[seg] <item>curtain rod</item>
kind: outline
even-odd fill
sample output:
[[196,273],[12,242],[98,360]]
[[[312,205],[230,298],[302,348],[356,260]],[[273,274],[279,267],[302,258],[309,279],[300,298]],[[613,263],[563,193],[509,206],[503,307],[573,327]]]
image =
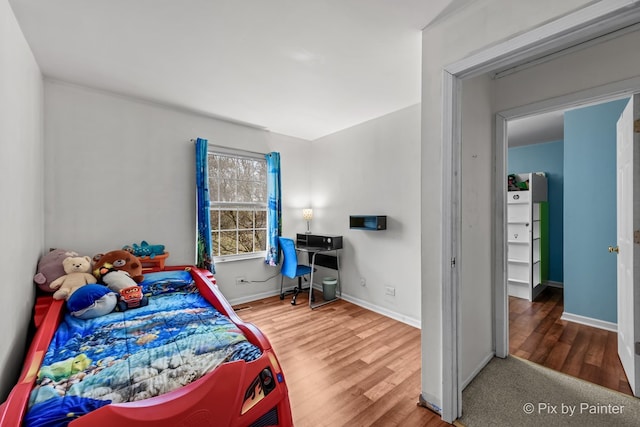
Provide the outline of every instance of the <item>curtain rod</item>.
[[[222,149],[229,150],[241,153],[245,153],[263,157],[268,153],[264,153],[258,152],[242,149],[212,144],[208,143],[208,147],[210,147]],[[189,140],[193,143],[197,141],[194,139]]]

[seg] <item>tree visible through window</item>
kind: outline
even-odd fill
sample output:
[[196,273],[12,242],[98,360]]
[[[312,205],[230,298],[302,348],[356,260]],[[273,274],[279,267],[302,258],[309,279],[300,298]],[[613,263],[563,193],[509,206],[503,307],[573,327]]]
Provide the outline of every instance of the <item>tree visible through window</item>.
[[240,255],[266,251],[267,219],[267,183],[266,162],[264,158],[255,158],[238,155],[217,153],[209,153],[209,174],[211,218],[213,256]]

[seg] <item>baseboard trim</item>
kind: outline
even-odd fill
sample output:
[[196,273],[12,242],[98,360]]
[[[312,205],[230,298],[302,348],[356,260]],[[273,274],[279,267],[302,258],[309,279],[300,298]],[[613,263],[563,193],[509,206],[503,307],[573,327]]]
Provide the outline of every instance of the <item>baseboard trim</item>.
[[[349,295],[343,293],[341,298],[349,302],[377,313],[401,322],[417,328],[421,330],[421,321],[379,306]],[[280,290],[276,289],[246,296],[227,300],[231,306],[243,304],[270,297],[280,294]],[[318,284],[314,284],[314,289],[322,292],[322,286]],[[296,286],[285,288],[285,291],[293,290]]]
[[345,300],[349,302],[372,311],[385,316],[409,325],[417,328],[421,330],[421,321],[393,311],[368,302],[344,293],[340,296]]
[[[279,289],[274,289],[276,290],[271,290],[254,294],[249,295],[242,297],[231,299],[227,299],[230,305],[234,306],[236,305],[243,304],[247,303],[281,294]],[[296,287],[294,286],[290,286],[292,287],[284,288],[284,292],[292,290]]]
[[461,385],[461,390],[464,390],[470,383],[480,372],[495,356],[495,352],[492,351],[485,357],[471,373],[467,379],[465,379]]
[[543,283],[550,287],[559,288],[563,289],[563,282],[552,281],[548,280],[550,281],[546,281]]
[[563,313],[560,319],[577,323],[617,333],[617,324],[615,323],[587,317],[571,313],[563,312]]
[[440,401],[433,396],[427,393],[422,392],[419,397],[418,405],[428,409],[432,411],[441,416],[442,414],[442,410]]

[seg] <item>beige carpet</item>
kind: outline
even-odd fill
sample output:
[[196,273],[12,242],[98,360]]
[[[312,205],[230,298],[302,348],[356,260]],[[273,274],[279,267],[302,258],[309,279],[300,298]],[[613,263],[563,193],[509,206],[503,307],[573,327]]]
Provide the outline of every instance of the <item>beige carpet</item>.
[[499,426],[533,426],[640,426],[640,399],[625,395],[549,369],[515,357],[510,356],[505,359],[494,358],[467,387],[463,392],[463,414],[458,423],[468,427]]

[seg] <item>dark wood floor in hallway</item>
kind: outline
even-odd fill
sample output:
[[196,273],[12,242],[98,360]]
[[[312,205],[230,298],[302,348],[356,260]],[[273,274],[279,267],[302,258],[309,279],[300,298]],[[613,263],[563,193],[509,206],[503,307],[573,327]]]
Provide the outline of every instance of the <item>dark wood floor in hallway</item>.
[[564,310],[562,289],[549,287],[533,302],[509,296],[509,321],[510,353],[514,355],[563,373],[627,394],[633,395],[617,353],[617,333],[559,319]]

